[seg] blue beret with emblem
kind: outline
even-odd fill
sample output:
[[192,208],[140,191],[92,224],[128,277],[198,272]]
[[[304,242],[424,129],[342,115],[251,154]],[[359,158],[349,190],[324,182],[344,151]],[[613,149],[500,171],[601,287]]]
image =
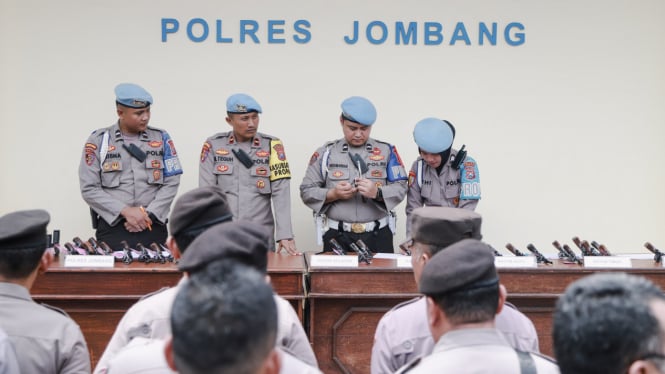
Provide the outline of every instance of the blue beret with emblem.
[[230,96],[226,101],[227,113],[246,113],[253,112],[262,113],[261,107],[256,100],[255,100],[250,96],[246,94],[239,93]]
[[145,89],[138,85],[131,83],[121,83],[115,87],[116,103],[127,107],[139,109],[140,108],[144,108],[150,106],[153,102],[153,97]]
[[46,229],[50,219],[50,215],[44,210],[24,210],[10,213],[0,217],[0,250],[7,249],[46,249],[46,238],[47,233]]
[[341,105],[342,112],[342,116],[348,120],[366,126],[370,126],[375,122],[377,114],[375,107],[369,100],[363,97],[353,96],[344,100]]
[[424,151],[430,153],[439,153],[449,149],[452,145],[454,137],[454,134],[451,128],[447,123],[440,119],[434,118],[426,118],[416,123],[413,133],[414,139],[419,148]]

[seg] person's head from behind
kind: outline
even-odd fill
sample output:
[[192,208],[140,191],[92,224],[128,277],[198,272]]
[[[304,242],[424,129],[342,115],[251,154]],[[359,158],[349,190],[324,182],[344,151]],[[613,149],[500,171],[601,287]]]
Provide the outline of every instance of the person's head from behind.
[[169,231],[171,236],[167,240],[167,244],[171,250],[183,255],[193,240],[206,230],[215,225],[226,222],[231,221],[233,217],[225,194],[218,186],[207,186],[205,187],[199,187],[185,193],[177,199],[173,207],[169,222]]
[[499,313],[503,306],[506,296],[506,290],[499,282],[499,278],[494,263],[494,256],[491,247],[475,239],[464,239],[435,254],[423,269],[422,275],[419,285],[419,291],[427,296],[428,318],[431,332],[435,340],[447,332],[462,326],[493,327],[495,315]]
[[239,220],[211,227],[196,238],[190,245],[187,251],[182,257],[178,265],[179,270],[193,274],[208,268],[217,260],[232,260],[250,267],[265,275],[267,271],[267,256],[270,238],[270,234],[267,229],[252,222]]
[[571,284],[557,302],[553,318],[553,334],[554,352],[562,374],[572,374],[599,373],[608,374],[665,373],[665,298],[661,290],[654,284],[645,278],[623,273],[598,273],[581,279]]
[[49,214],[43,210],[24,210],[10,213],[0,217],[0,278],[9,281],[26,279],[39,268],[46,270],[52,260],[50,253],[46,253],[46,228],[50,220]]
[[422,269],[432,257],[447,247],[463,239],[470,238],[481,240],[481,229],[482,218],[479,214],[469,210],[449,207],[421,207],[414,210],[411,215],[411,239],[404,245],[411,250],[411,262],[417,284],[420,280]]
[[265,281],[263,274],[250,267],[232,260],[220,260],[190,276],[179,291],[174,301],[171,316],[172,339],[166,348],[167,361],[172,368],[183,374],[233,373],[238,374],[278,373],[280,365],[279,356],[274,349],[277,331],[277,311],[273,296],[273,290]]

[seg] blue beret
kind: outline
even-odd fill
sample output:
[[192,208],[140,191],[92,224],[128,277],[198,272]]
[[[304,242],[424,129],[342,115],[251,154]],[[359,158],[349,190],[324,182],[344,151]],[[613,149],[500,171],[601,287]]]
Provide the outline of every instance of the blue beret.
[[23,210],[10,213],[0,217],[0,250],[7,249],[35,249],[37,248],[46,249],[46,229],[50,219],[50,215],[44,210]]
[[362,97],[354,96],[346,99],[341,103],[342,115],[349,120],[365,126],[370,126],[375,122],[377,114],[374,105],[367,99]]
[[440,119],[434,118],[426,118],[416,123],[413,133],[414,139],[419,148],[424,151],[430,153],[439,153],[448,149],[452,146],[454,135],[452,130],[449,125]]
[[130,108],[144,108],[151,105],[153,102],[152,96],[143,88],[135,84],[129,83],[121,83],[115,87],[116,101],[117,103]]
[[240,94],[235,94],[229,97],[226,102],[227,112],[232,113],[242,113],[255,112],[262,113],[261,106],[250,96],[245,94],[239,93]]

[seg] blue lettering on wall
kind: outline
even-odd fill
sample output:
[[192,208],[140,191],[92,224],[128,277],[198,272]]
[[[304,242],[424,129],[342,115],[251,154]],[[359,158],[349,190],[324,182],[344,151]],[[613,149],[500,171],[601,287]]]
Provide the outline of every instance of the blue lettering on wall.
[[440,23],[436,22],[424,22],[424,34],[425,45],[440,45],[443,41],[443,35],[442,33],[443,27]]
[[[366,36],[369,42],[373,44],[383,44],[386,40],[388,36],[388,31],[387,27],[384,22],[378,21],[374,21],[369,23],[366,29]],[[377,29],[377,26],[379,31],[379,38],[374,38],[373,34],[373,30]]]
[[510,33],[512,28],[516,28],[520,30],[524,30],[526,28],[521,23],[513,22],[507,25],[504,31],[504,37],[507,43],[512,46],[516,46],[521,45],[525,43],[525,34],[522,32],[516,32],[514,35],[515,39],[512,38]]
[[458,22],[456,26],[450,41],[449,45],[453,45],[459,40],[463,40],[467,46],[471,44],[470,38],[469,40],[468,34],[464,25],[464,23],[460,22]]
[[[187,34],[190,40],[197,42],[201,42],[208,38],[209,30],[208,25],[206,21],[200,18],[194,18],[188,22],[187,27]],[[201,36],[195,36],[193,30],[195,25],[201,25]]]
[[395,27],[396,32],[395,39],[395,44],[398,45],[402,44],[402,43],[406,45],[410,44],[417,45],[417,22],[409,22],[408,29],[404,29],[404,22],[396,22]]
[[284,35],[284,31],[283,27],[278,29],[277,26],[285,26],[285,20],[268,20],[268,43],[285,44],[286,40],[282,38],[276,38],[275,35],[278,34]]
[[162,38],[162,42],[166,42],[167,40],[167,34],[171,34],[177,32],[179,28],[179,23],[177,19],[171,18],[162,18],[161,22],[161,26],[162,32],[161,31]]
[[308,29],[311,27],[311,23],[306,20],[299,20],[294,23],[294,29],[297,34],[293,36],[294,42],[301,44],[309,42],[311,39],[311,33]]
[[492,46],[496,45],[497,27],[497,22],[492,23],[492,30],[490,31],[482,21],[479,25],[479,35],[478,42],[480,46],[484,45],[484,39],[487,38]]

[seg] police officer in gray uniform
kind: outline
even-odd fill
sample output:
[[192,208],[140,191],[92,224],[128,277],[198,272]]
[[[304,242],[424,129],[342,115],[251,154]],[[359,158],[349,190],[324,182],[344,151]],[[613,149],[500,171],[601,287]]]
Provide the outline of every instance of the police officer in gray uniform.
[[[167,245],[177,259],[188,251],[191,243],[200,235],[212,227],[231,221],[232,215],[226,196],[217,185],[196,188],[185,193],[176,200],[169,222],[170,236],[167,241]],[[171,333],[169,321],[172,303],[179,289],[186,278],[185,274],[176,287],[166,288],[146,296],[131,307],[122,318],[95,368],[95,373],[105,373],[118,353],[135,338],[164,339]],[[304,361],[316,364],[316,359],[299,319],[291,304],[275,294],[275,299],[279,312],[278,334],[280,341],[280,345]]]
[[464,239],[435,254],[423,269],[419,284],[419,291],[426,295],[426,313],[429,328],[436,343],[431,355],[414,361],[398,371],[400,373],[485,373],[508,374],[521,373],[558,374],[559,370],[553,359],[536,353],[519,350],[510,345],[501,332],[495,328],[494,316],[502,310],[507,294],[505,287],[499,283],[499,278],[494,263],[494,255],[491,247],[475,239]]
[[0,329],[0,374],[11,374],[20,373],[20,371],[17,360],[13,345],[4,331]]
[[[227,99],[227,122],[234,130],[217,133],[206,140],[201,151],[199,171],[199,186],[214,185],[220,186],[227,196],[234,216],[238,219],[249,220],[276,230],[271,241],[271,250],[276,239],[278,244],[277,251],[284,249],[290,254],[300,254],[297,250],[293,236],[291,218],[290,182],[291,175],[283,144],[278,138],[258,132],[259,115],[262,111],[261,107],[251,96],[244,94],[234,94]],[[275,209],[274,218],[271,202]]]
[[46,229],[51,217],[45,210],[27,210],[10,213],[0,217],[0,328],[6,332],[17,354],[20,373],[90,373],[90,360],[87,346],[79,326],[61,310],[36,303],[32,300],[29,291],[40,271],[46,271],[53,260],[53,255],[46,250]]
[[[416,358],[431,353],[435,343],[428,328],[426,314],[426,297],[420,297],[400,304],[384,315],[377,325],[371,359],[371,374],[394,373],[399,368]],[[481,239],[481,216],[473,211],[446,207],[423,207],[414,210],[412,217],[413,223],[413,239],[406,244],[412,252],[412,265],[416,283],[419,284],[423,268],[434,255],[454,243],[465,238]],[[539,348],[537,334],[533,324],[528,318],[508,302],[496,317],[496,327],[513,347],[521,350],[538,352]]]
[[407,238],[410,237],[411,230],[409,217],[414,209],[424,206],[437,206],[454,207],[475,210],[480,198],[480,187],[478,169],[475,160],[466,154],[462,147],[461,151],[452,148],[453,141],[455,136],[455,129],[450,122],[435,118],[425,118],[415,125],[413,136],[419,150],[419,157],[412,165],[409,175],[409,185],[406,208],[407,226]]
[[139,242],[147,246],[154,242],[164,244],[167,237],[166,222],[171,204],[177,192],[182,171],[174,144],[167,132],[156,128],[148,127],[152,96],[140,86],[129,83],[118,84],[115,89],[118,120],[114,125],[94,131],[85,144],[79,168],[80,187],[83,198],[90,207],[97,240],[105,242],[114,249],[122,248],[121,241],[126,240],[132,248]]
[[366,98],[354,96],[344,100],[341,105],[340,123],[345,137],[327,143],[315,151],[311,158],[304,178],[300,186],[300,196],[304,203],[313,210],[317,223],[317,236],[325,251],[332,251],[330,240],[335,239],[343,246],[360,239],[374,252],[394,252],[392,237],[395,231],[395,224],[393,210],[405,197],[407,188],[407,179],[404,167],[395,146],[369,137],[376,118],[376,110],[373,104]]

